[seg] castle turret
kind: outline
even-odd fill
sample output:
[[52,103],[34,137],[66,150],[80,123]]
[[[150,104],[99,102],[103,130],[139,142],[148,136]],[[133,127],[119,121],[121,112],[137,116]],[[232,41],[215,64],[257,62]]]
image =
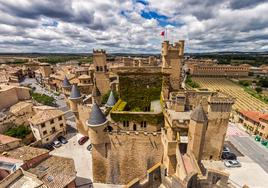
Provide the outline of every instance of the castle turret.
[[115,97],[113,91],[111,91],[107,102],[106,105],[107,106],[109,107],[113,107],[116,103],[117,102]]
[[71,91],[72,86],[66,76],[65,76],[62,86],[62,90],[64,95],[65,95],[66,104],[69,109],[70,107],[70,103],[69,98]]
[[87,122],[86,123],[89,128],[89,134],[90,140],[92,144],[101,144],[105,142],[105,138],[104,136],[105,132],[104,130],[106,127],[108,123],[108,121],[103,114],[100,109],[96,102],[95,102],[92,109],[90,116]]
[[187,154],[190,155],[191,151],[192,151],[195,157],[198,162],[198,164],[200,164],[203,150],[205,137],[205,133],[207,128],[207,123],[208,119],[206,114],[200,102],[200,105],[194,110],[190,116],[190,122],[189,126],[188,139]]
[[70,109],[74,112],[78,112],[77,105],[79,103],[83,103],[83,99],[82,96],[79,91],[76,87],[77,86],[73,85],[70,96],[69,97],[70,105]]
[[100,92],[96,84],[96,78],[94,78],[94,86],[92,92],[92,103],[93,105],[95,101],[97,104],[97,105],[101,106],[102,104],[102,97]]

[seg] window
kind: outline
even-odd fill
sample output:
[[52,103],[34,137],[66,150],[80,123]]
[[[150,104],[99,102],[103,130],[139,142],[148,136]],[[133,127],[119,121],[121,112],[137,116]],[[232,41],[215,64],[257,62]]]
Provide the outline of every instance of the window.
[[129,121],[127,121],[127,127],[129,127]]
[[97,66],[96,65],[96,70],[99,71],[99,67]]
[[146,121],[144,121],[144,128],[146,128]]
[[262,136],[264,134],[260,132],[260,134],[258,135]]
[[265,128],[265,126],[262,126],[263,131]]
[[56,131],[55,127],[52,127],[52,132],[55,132]]
[[141,121],[141,127],[143,127],[143,121]]
[[47,138],[46,141],[49,141],[49,138]]
[[61,116],[58,118],[60,122],[62,120],[62,116]]
[[51,121],[50,119],[50,124],[53,124],[54,122],[53,118]]
[[123,121],[123,127],[126,127],[126,123],[127,122]]
[[100,67],[100,71],[103,71],[103,69],[101,65]]
[[47,131],[43,131],[43,135],[46,135],[47,133]]
[[45,127],[45,123],[42,123],[41,126],[41,128],[44,128]]
[[61,122],[60,127],[63,127],[63,123],[62,124]]
[[84,80],[84,84],[86,84],[86,80]]

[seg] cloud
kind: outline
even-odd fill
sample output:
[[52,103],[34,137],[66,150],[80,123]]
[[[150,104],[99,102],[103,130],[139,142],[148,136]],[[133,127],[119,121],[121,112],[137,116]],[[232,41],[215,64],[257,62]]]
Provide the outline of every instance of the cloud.
[[140,53],[160,53],[163,39],[160,34],[167,27],[168,33],[167,39],[173,42],[181,40],[185,40],[185,52],[194,52],[227,51],[233,50],[240,51],[267,51],[268,37],[268,2],[263,0],[246,0],[242,1],[238,0],[225,0],[221,1],[209,0],[200,1],[198,0],[177,0],[161,1],[147,0],[143,1],[137,0],[93,0],[89,1],[85,0],[64,0],[60,1],[50,0],[41,0],[37,1],[29,0],[9,0],[0,2],[0,52],[82,52],[92,53],[92,48],[103,48],[109,53],[117,52]]

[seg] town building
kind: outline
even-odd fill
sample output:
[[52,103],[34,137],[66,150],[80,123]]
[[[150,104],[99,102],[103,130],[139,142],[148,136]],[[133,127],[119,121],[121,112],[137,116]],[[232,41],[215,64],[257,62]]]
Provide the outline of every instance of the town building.
[[24,63],[23,74],[25,76],[29,78],[34,78],[35,76],[34,70],[35,71],[39,69],[40,62],[36,61],[28,61],[30,62]]
[[237,66],[233,66],[229,65],[225,66],[213,64],[212,61],[210,62],[201,63],[191,62],[188,66],[188,70],[190,74],[190,76],[201,77],[248,77],[248,76],[250,65],[245,64]]
[[56,139],[60,136],[63,136],[67,134],[66,125],[64,114],[66,114],[64,112],[55,108],[46,106],[36,106],[32,108],[36,111],[36,114],[29,118],[28,120],[30,124],[31,130],[32,130],[34,135],[37,140],[41,140],[42,145],[44,145],[51,142]]
[[234,120],[236,123],[240,123],[249,131],[254,134],[256,133],[256,135],[261,137],[261,139],[268,139],[268,114],[264,114],[260,112],[256,111],[245,111],[239,110],[237,114],[234,115]]
[[[74,163],[73,159],[59,156],[50,155],[48,150],[33,147],[25,146],[22,147],[14,148],[7,149],[0,158],[0,160],[7,161],[6,164],[10,164],[17,163],[16,168],[12,169],[11,173],[7,175],[1,176],[3,180],[0,183],[0,187],[22,187],[23,184],[27,187],[36,187],[49,188],[53,187],[62,188],[75,188],[75,183],[76,175]],[[13,161],[13,163],[10,162]]]
[[[152,182],[158,179],[165,181],[165,186],[177,188],[185,187],[230,187],[227,174],[214,170],[208,170],[208,175],[203,175],[200,169],[201,159],[220,160],[232,106],[235,102],[235,98],[225,93],[204,88],[189,90],[182,90],[181,64],[184,48],[184,40],[170,45],[168,40],[162,44],[162,66],[154,66],[154,59],[149,57],[149,63],[142,59],[135,59],[131,62],[128,58],[123,58],[123,66],[111,67],[107,72],[105,50],[93,50],[95,69],[95,79],[94,86],[91,96],[84,96],[92,99],[92,104],[86,103],[78,88],[74,85],[72,86],[66,78],[62,86],[67,105],[74,113],[78,132],[89,137],[92,145],[92,158],[93,178],[95,183],[129,184],[125,187],[149,187],[153,184],[144,184],[140,186],[139,178],[143,183],[147,181]],[[109,77],[110,71],[118,77],[118,90],[120,97],[117,102],[112,91],[105,106],[101,100],[101,94],[107,93],[111,86]],[[142,179],[147,175],[147,180]]]

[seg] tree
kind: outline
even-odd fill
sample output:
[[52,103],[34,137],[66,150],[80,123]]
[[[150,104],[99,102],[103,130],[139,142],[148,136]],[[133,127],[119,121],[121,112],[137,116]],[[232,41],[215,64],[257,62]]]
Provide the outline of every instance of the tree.
[[25,124],[21,124],[17,127],[8,127],[7,132],[6,130],[5,135],[13,137],[22,139],[26,137],[26,135],[30,134],[32,131],[28,129],[23,125]]
[[254,76],[254,72],[250,72],[249,71],[248,76]]
[[255,130],[254,134],[255,136],[258,132],[258,126]]
[[263,89],[261,88],[263,87],[256,87],[256,89],[254,89],[258,92],[256,93],[261,93]]

